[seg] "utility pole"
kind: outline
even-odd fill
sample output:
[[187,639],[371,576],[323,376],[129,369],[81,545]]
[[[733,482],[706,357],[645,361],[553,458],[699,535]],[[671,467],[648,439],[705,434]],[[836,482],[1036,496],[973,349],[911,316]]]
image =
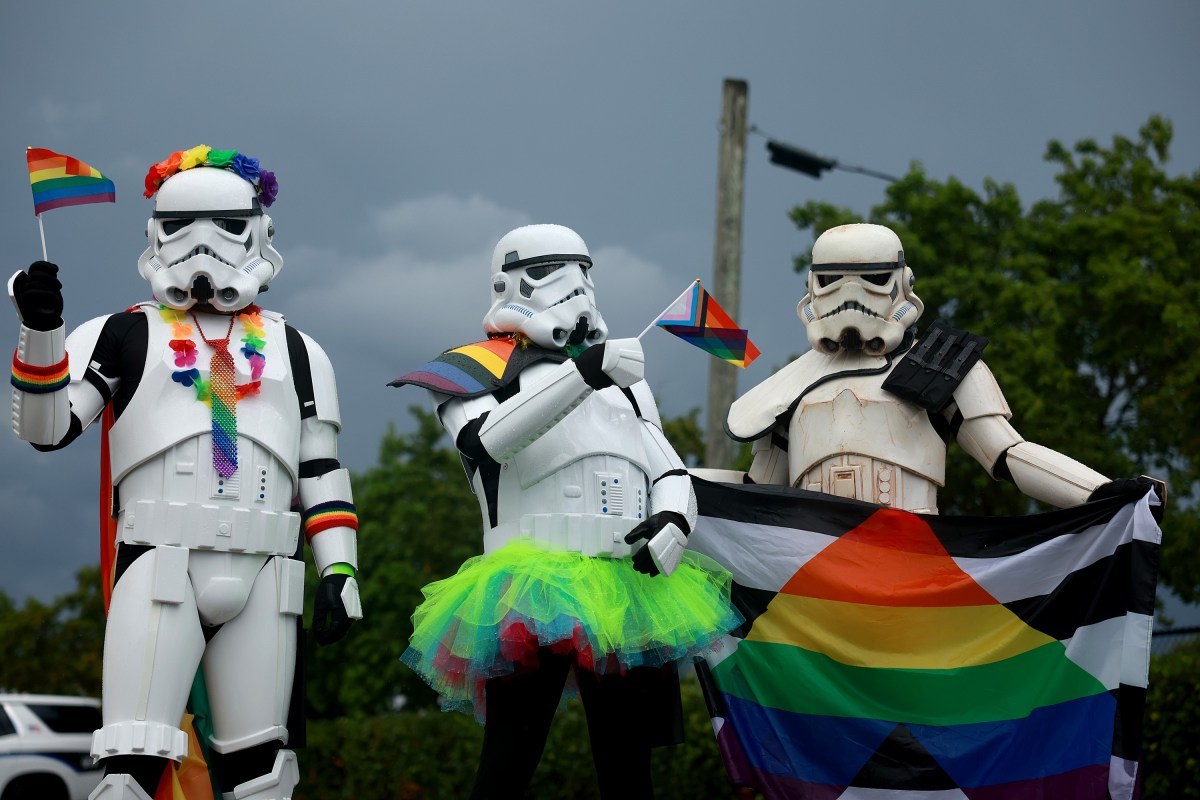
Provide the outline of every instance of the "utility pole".
[[[726,79],[723,86],[723,105],[720,137],[712,294],[735,320],[739,318],[742,228],[748,100],[748,83],[742,80]],[[712,468],[732,468],[733,447],[724,430],[725,417],[736,395],[737,367],[718,359],[710,359],[704,467]]]

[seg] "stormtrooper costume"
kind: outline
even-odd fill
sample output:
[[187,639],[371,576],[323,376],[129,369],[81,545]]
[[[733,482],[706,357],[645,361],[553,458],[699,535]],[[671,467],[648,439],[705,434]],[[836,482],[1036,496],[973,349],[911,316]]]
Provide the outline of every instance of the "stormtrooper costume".
[[228,168],[200,164],[167,175],[157,195],[139,268],[158,301],[86,322],[66,337],[57,267],[41,261],[10,279],[9,290],[22,321],[13,374],[13,425],[18,436],[43,451],[65,447],[102,415],[106,419],[116,551],[103,661],[103,727],[94,734],[92,755],[105,763],[106,778],[90,797],[103,800],[152,797],[165,766],[188,755],[188,737],[179,727],[197,667],[202,667],[211,703],[212,748],[225,799],[278,800],[289,797],[299,778],[295,754],[285,748],[304,584],[299,535],[303,529],[321,574],[316,633],[322,644],[337,640],[361,613],[355,579],[357,526],[348,474],[337,462],[339,415],[333,370],[322,348],[274,314],[251,304],[282,267],[282,259],[270,242],[274,231],[256,182]]
[[[953,439],[995,478],[1013,482],[1025,495],[1058,507],[1077,505],[1104,494],[1145,493],[1145,480],[1113,481],[1065,455],[1023,439],[1010,423],[1011,412],[997,383],[980,356],[987,340],[936,321],[920,340],[914,341],[915,325],[923,310],[899,237],[885,226],[851,223],[824,232],[814,244],[806,294],[797,307],[812,349],[734,402],[726,420],[727,433],[738,441],[753,442],[753,461],[746,478],[751,482],[792,486],[921,513],[937,513],[937,490],[944,485],[947,441]],[[705,477],[742,480],[740,473],[705,469]]]
[[728,603],[728,574],[685,548],[696,515],[695,497],[685,467],[664,436],[653,396],[643,378],[643,354],[638,339],[611,340],[595,304],[589,250],[575,231],[552,224],[517,228],[500,239],[491,260],[492,304],[483,322],[490,339],[448,351],[433,362],[392,382],[429,388],[439,417],[459,450],[482,515],[484,554],[466,562],[456,575],[425,587],[426,600],[414,615],[414,635],[403,659],[441,692],[444,705],[471,707],[485,724],[485,742],[472,798],[521,796],[537,765],[564,683],[572,669],[585,707],[603,797],[650,797],[649,747],[677,742],[679,715],[676,661],[705,648],[740,621]]

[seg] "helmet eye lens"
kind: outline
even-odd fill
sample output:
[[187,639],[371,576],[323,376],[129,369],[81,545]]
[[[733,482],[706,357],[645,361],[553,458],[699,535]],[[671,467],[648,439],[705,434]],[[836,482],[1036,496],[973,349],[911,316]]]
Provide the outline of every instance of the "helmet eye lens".
[[170,219],[162,221],[162,228],[164,233],[169,236],[173,235],[179,231],[193,223],[194,219],[187,218],[183,219]]
[[818,285],[823,288],[839,280],[844,277],[842,274],[826,273],[816,273],[816,277]]
[[870,273],[862,275],[862,278],[868,282],[879,286],[883,286],[887,284],[891,277],[890,273]]
[[239,235],[246,229],[246,221],[242,219],[232,218],[214,218],[213,223],[219,228],[235,235]]
[[547,264],[531,266],[526,269],[526,275],[533,280],[541,280],[553,272],[559,269],[565,265],[564,263],[556,263],[554,264]]

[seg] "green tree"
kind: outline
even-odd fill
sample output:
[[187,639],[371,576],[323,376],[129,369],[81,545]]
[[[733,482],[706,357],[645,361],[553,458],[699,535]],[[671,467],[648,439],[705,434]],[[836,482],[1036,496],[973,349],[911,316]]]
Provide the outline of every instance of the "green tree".
[[[662,425],[664,434],[676,452],[688,467],[697,467],[703,465],[705,452],[705,439],[703,426],[699,419],[700,407],[692,407],[685,415],[677,417],[662,417]],[[735,448],[735,454],[733,462],[729,468],[744,471],[748,469],[752,461],[751,445],[747,443],[738,443]]]
[[[1200,433],[1194,419],[1200,404],[1200,283],[1195,276],[1195,254],[1200,251],[1200,171],[1172,177],[1166,171],[1173,128],[1167,120],[1152,116],[1134,139],[1117,136],[1107,148],[1087,139],[1069,149],[1052,140],[1044,157],[1058,168],[1058,196],[1023,207],[1013,186],[985,180],[981,194],[952,178],[940,183],[928,177],[919,163],[887,190],[886,200],[870,212],[869,221],[889,226],[900,235],[926,309],[922,325],[938,317],[991,339],[986,358],[1014,411],[1014,425],[1028,439],[1063,452],[1114,478],[1146,473],[1167,479],[1171,488],[1161,560],[1162,580],[1187,601],[1200,601],[1200,510],[1196,503],[1200,474]],[[1013,487],[991,481],[969,457],[953,448],[942,507],[953,513],[996,515],[1026,512],[1032,506]],[[792,221],[815,234],[857,218],[851,211],[812,201],[791,211]],[[796,258],[796,270],[808,267],[807,256]]]
[[1152,656],[1145,715],[1144,754],[1144,797],[1148,800],[1179,800],[1183,798],[1200,798],[1200,751],[1196,746],[1196,732],[1200,716],[1200,637],[1194,637],[1164,654]]
[[105,621],[99,567],[82,568],[76,575],[76,590],[47,604],[29,598],[19,609],[6,594],[0,593],[0,652],[5,655],[0,661],[0,686],[15,691],[99,696],[101,681],[101,664]]
[[683,416],[663,419],[663,430],[666,437],[682,460],[689,466],[697,466],[703,462],[705,446],[703,424],[699,421],[700,407],[693,407]]

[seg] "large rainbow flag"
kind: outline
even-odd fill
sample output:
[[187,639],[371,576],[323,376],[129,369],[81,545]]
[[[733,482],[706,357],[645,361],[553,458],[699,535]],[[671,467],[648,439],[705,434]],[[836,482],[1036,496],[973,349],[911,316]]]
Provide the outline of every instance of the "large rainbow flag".
[[98,170],[75,158],[59,154],[45,148],[27,148],[27,159],[36,215],[60,207],[103,202],[115,202],[115,188],[113,182],[102,175]]
[[761,352],[749,339],[748,331],[739,327],[697,281],[656,321],[656,325],[721,359],[743,368],[749,365]]
[[1128,505],[1117,499],[1021,518],[973,518],[918,515],[793,489],[696,482],[700,519],[688,545],[727,565],[735,577],[734,599],[748,621],[701,670],[720,747],[733,783],[755,787],[769,800],[850,798],[998,800],[1002,798],[1128,799],[1135,795],[1161,533],[1149,510],[1151,495]]

